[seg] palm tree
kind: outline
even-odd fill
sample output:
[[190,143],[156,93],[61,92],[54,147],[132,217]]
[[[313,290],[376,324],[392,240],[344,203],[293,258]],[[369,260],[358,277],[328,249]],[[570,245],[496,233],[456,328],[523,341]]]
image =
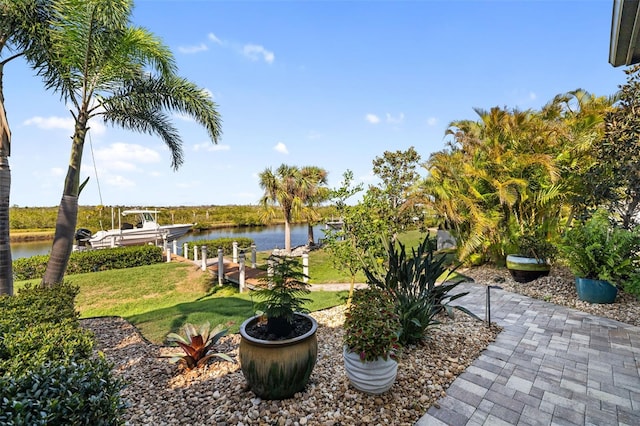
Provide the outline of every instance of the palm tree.
[[13,60],[25,56],[30,59],[35,59],[42,53],[43,29],[49,10],[49,2],[40,0],[0,0],[0,295],[13,295],[13,277],[10,241],[9,201],[10,197],[11,175],[8,158],[10,154],[11,134],[6,112],[3,88],[4,67]]
[[299,195],[303,205],[302,215],[308,223],[308,228],[307,245],[311,246],[315,245],[313,225],[318,222],[321,218],[317,211],[318,206],[329,199],[331,191],[327,186],[327,179],[328,173],[326,170],[316,166],[305,166],[300,169],[301,181],[300,191]]
[[291,235],[290,226],[294,217],[298,215],[302,208],[303,202],[300,196],[303,183],[301,171],[298,167],[281,164],[274,173],[270,167],[259,174],[259,181],[260,187],[264,190],[264,194],[260,201],[260,203],[265,210],[267,217],[274,217],[274,207],[279,207],[283,215],[285,226],[285,252],[291,253]]
[[143,28],[133,26],[129,23],[133,6],[131,0],[57,0],[55,4],[55,17],[50,24],[50,42],[46,64],[37,68],[47,87],[59,92],[64,100],[74,108],[72,113],[75,123],[70,159],[57,218],[56,227],[50,258],[43,279],[43,285],[52,285],[62,281],[72,248],[74,231],[77,223],[78,198],[84,184],[80,185],[80,169],[84,142],[91,118],[100,117],[107,123],[143,133],[158,135],[170,149],[172,156],[172,168],[177,169],[183,162],[181,139],[167,112],[180,112],[191,116],[206,129],[214,144],[220,136],[220,120],[215,104],[204,90],[175,74],[176,67],[172,53],[158,38]]

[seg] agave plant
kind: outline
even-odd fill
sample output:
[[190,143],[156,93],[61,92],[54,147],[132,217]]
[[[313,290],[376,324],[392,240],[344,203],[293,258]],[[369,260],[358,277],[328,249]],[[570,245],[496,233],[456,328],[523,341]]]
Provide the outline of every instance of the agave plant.
[[190,323],[186,323],[183,327],[184,336],[174,333],[167,334],[167,341],[177,343],[185,353],[181,353],[166,355],[172,358],[170,362],[178,362],[184,365],[188,369],[192,369],[204,365],[207,361],[213,357],[217,357],[233,363],[235,361],[226,354],[211,352],[213,346],[217,344],[220,338],[227,334],[228,329],[223,329],[221,324],[210,330],[210,322],[206,322],[198,328],[194,325]]
[[428,233],[422,243],[408,255],[403,244],[398,242],[399,250],[393,242],[388,243],[388,261],[374,269],[365,268],[364,271],[369,283],[388,292],[395,301],[402,328],[400,339],[401,345],[414,344],[425,339],[428,328],[439,325],[438,314],[443,312],[453,317],[453,309],[459,310],[477,318],[472,312],[462,306],[450,304],[455,300],[465,296],[468,292],[454,294],[450,293],[459,285],[462,280],[453,278],[452,274],[458,266],[450,266],[453,262],[448,254],[436,252],[436,238],[430,238]]

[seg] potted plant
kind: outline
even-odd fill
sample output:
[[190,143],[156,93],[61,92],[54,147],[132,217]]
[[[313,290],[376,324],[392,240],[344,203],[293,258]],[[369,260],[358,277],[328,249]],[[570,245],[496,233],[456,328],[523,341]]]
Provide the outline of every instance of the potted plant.
[[525,232],[517,238],[515,243],[516,249],[516,253],[508,255],[506,259],[506,266],[515,281],[521,283],[526,283],[549,274],[551,267],[551,262],[555,257],[557,253],[557,249],[555,245],[548,241],[547,237],[540,232]]
[[607,211],[600,209],[595,212],[592,217],[582,223],[577,224],[567,232],[563,239],[561,250],[567,262],[569,267],[576,277],[576,289],[580,300],[592,303],[614,303],[619,287],[626,283],[638,282],[640,278],[638,256],[640,252],[640,233],[638,229],[630,230],[619,227],[611,221]]
[[357,389],[364,392],[375,394],[379,394],[388,390],[394,384],[397,374],[397,364],[396,353],[399,347],[400,322],[396,312],[394,302],[386,292],[376,287],[371,287],[355,291],[346,313],[344,327],[344,343],[343,356],[346,373],[351,384]]
[[254,292],[255,296],[260,300],[256,307],[259,313],[245,321],[240,328],[241,340],[239,348],[239,357],[242,371],[252,391],[262,399],[286,399],[305,388],[317,359],[317,322],[309,316],[303,306],[309,300],[303,296],[309,292],[308,285],[302,281],[306,277],[300,270],[300,265],[296,259],[283,256],[271,256],[268,263],[272,264],[269,273]]

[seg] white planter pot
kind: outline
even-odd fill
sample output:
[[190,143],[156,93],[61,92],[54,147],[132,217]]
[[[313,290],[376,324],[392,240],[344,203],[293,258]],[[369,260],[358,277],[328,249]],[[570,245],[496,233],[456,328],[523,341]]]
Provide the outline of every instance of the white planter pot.
[[390,358],[386,360],[379,358],[375,361],[361,361],[359,355],[353,352],[348,351],[345,345],[343,352],[343,356],[346,373],[352,385],[357,389],[364,392],[372,394],[380,394],[385,392],[390,389],[396,379],[398,363]]

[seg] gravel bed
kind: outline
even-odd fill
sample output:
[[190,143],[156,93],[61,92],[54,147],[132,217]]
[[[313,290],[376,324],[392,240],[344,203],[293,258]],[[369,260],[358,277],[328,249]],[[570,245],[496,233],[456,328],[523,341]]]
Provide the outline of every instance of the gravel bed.
[[[260,400],[248,388],[238,364],[215,360],[202,368],[191,371],[182,370],[162,356],[176,349],[152,344],[145,340],[133,326],[121,318],[113,317],[82,320],[82,325],[96,333],[97,350],[102,350],[114,365],[114,372],[127,381],[128,385],[121,393],[128,406],[125,415],[126,424],[135,425],[324,425],[331,426],[369,424],[413,425],[437,400],[446,395],[446,390],[453,380],[494,340],[500,329],[458,314],[454,321],[443,317],[441,326],[433,330],[431,339],[425,344],[404,349],[399,358],[398,378],[389,392],[378,396],[361,393],[350,386],[345,374],[341,355],[344,317],[344,307],[337,307],[311,314],[318,320],[318,360],[306,389],[292,398],[281,401]],[[478,284],[497,285],[504,289],[634,325],[640,326],[640,303],[635,297],[621,292],[613,305],[598,305],[578,301],[572,275],[566,268],[553,268],[550,275],[525,284],[516,283],[506,270],[486,266],[459,271]],[[239,334],[222,338],[217,350],[238,359]],[[464,305],[464,297],[458,301]]]
[[[454,320],[443,318],[443,324],[432,332],[432,339],[425,344],[404,349],[399,358],[398,378],[390,391],[378,396],[361,393],[350,386],[344,370],[342,358],[343,306],[311,314],[318,320],[318,360],[306,389],[292,398],[281,401],[262,400],[249,391],[238,364],[215,360],[202,368],[191,371],[182,370],[159,355],[175,350],[148,343],[131,324],[118,317],[98,318],[82,320],[82,325],[96,333],[97,350],[101,350],[114,365],[114,372],[127,381],[128,385],[122,392],[123,399],[129,406],[124,415],[128,425],[334,425],[378,424],[413,425],[439,399],[444,396],[448,386],[495,338],[500,329],[494,325],[488,328],[484,323],[459,313]],[[238,359],[239,335],[229,335],[222,338],[217,350]]]

